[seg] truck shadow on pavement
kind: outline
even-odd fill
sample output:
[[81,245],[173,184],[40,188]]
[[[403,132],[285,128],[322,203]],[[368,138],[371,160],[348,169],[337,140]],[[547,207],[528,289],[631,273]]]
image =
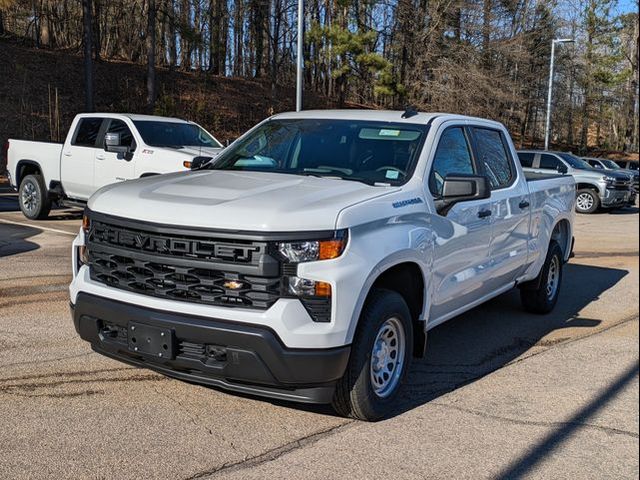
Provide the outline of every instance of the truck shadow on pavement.
[[[20,212],[20,209],[18,201],[18,194],[13,192],[9,192],[9,188],[4,188],[7,186],[0,184],[0,213],[16,212]],[[48,218],[42,221],[57,220],[55,221],[64,220],[78,220],[82,218],[83,212],[81,209],[70,209],[63,207],[54,206]]]
[[43,231],[34,227],[19,225],[0,223],[0,258],[34,250],[41,247],[37,244],[26,239],[30,238],[39,234]]
[[599,299],[600,295],[621,281],[629,272],[625,270],[570,263],[565,266],[562,290],[556,308],[551,314],[542,316],[527,313],[523,311],[517,289],[508,292],[430,331],[428,335],[427,352],[425,358],[414,361],[399,406],[393,415],[397,415],[474,381],[506,365],[534,347],[548,347],[576,337],[576,333],[557,334],[551,339],[543,339],[549,333],[569,328],[592,329],[601,324],[602,320],[582,317],[578,314],[584,307]]
[[[569,328],[592,329],[600,325],[603,320],[583,317],[577,315],[584,307],[599,299],[601,294],[619,283],[629,272],[625,270],[570,263],[565,266],[562,289],[557,306],[551,314],[542,316],[526,313],[521,307],[518,289],[514,289],[478,307],[435,328],[428,333],[427,352],[425,358],[414,360],[406,382],[391,417],[399,415],[482,378],[506,365],[534,347],[549,347],[574,338],[577,334],[557,335],[552,339],[543,339],[549,333]],[[330,406],[297,404],[276,400],[265,400],[277,405],[329,415],[335,415]]]

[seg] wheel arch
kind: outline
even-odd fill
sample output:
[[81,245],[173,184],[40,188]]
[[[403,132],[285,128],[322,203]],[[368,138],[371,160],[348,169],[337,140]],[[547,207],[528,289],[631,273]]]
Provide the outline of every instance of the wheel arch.
[[22,159],[17,162],[15,170],[15,179],[16,185],[19,189],[20,184],[25,176],[32,174],[38,174],[43,175],[42,169],[39,163],[36,161],[28,159]]
[[426,283],[424,272],[416,261],[406,260],[391,265],[387,265],[382,269],[377,269],[375,274],[371,276],[366,293],[356,312],[356,329],[363,307],[376,289],[386,289],[396,292],[402,296],[410,310],[414,341],[413,354],[417,357],[421,357],[425,354],[426,333],[424,320],[422,316],[425,307]]
[[553,229],[547,247],[547,251],[552,240],[555,240],[559,244],[562,251],[564,260],[567,261],[571,253],[573,240],[571,223],[565,217],[556,222]]
[[579,182],[577,183],[576,184],[576,192],[580,190],[591,190],[595,191],[599,196],[600,192],[600,188],[595,184],[583,182]]

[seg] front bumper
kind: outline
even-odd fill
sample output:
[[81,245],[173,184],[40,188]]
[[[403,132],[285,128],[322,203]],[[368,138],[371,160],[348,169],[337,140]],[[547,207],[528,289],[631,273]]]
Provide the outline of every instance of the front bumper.
[[[166,375],[193,382],[215,386],[230,390],[285,400],[309,403],[330,403],[336,382],[344,373],[350,354],[350,346],[326,349],[287,349],[270,328],[162,311],[116,301],[80,292],[71,310],[75,327],[81,338],[91,343],[93,349],[99,353],[134,365],[155,370]],[[169,358],[161,358],[132,351],[127,340],[130,322],[170,330],[173,334],[173,355]]]
[[602,207],[610,207],[625,206],[629,201],[631,194],[630,190],[623,190],[607,189],[604,197],[602,200]]

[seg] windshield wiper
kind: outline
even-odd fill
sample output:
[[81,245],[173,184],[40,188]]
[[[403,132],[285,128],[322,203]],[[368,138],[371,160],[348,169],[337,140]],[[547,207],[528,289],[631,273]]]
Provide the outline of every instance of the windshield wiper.
[[375,181],[359,177],[355,177],[338,175],[333,172],[329,175],[322,175],[318,173],[308,172],[296,172],[295,175],[311,176],[319,178],[339,179],[342,180],[355,181],[366,184],[372,186],[377,186]]

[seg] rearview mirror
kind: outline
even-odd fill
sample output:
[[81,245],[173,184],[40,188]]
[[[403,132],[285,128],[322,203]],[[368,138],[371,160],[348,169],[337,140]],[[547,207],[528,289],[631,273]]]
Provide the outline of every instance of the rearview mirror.
[[120,154],[126,154],[130,152],[129,146],[121,145],[121,137],[119,133],[106,133],[104,140],[104,150],[108,152]]
[[213,159],[209,156],[199,156],[194,158],[193,159],[190,163],[190,169],[192,170],[196,170],[200,169],[203,165]]
[[491,194],[491,190],[488,178],[485,176],[481,176],[461,174],[449,174],[444,180],[441,198],[436,201],[436,208],[441,215],[446,215],[449,210],[456,204],[462,202],[489,198]]
[[567,173],[568,173],[568,169],[566,165],[562,164],[557,165],[557,169],[558,173],[563,174],[563,175]]

